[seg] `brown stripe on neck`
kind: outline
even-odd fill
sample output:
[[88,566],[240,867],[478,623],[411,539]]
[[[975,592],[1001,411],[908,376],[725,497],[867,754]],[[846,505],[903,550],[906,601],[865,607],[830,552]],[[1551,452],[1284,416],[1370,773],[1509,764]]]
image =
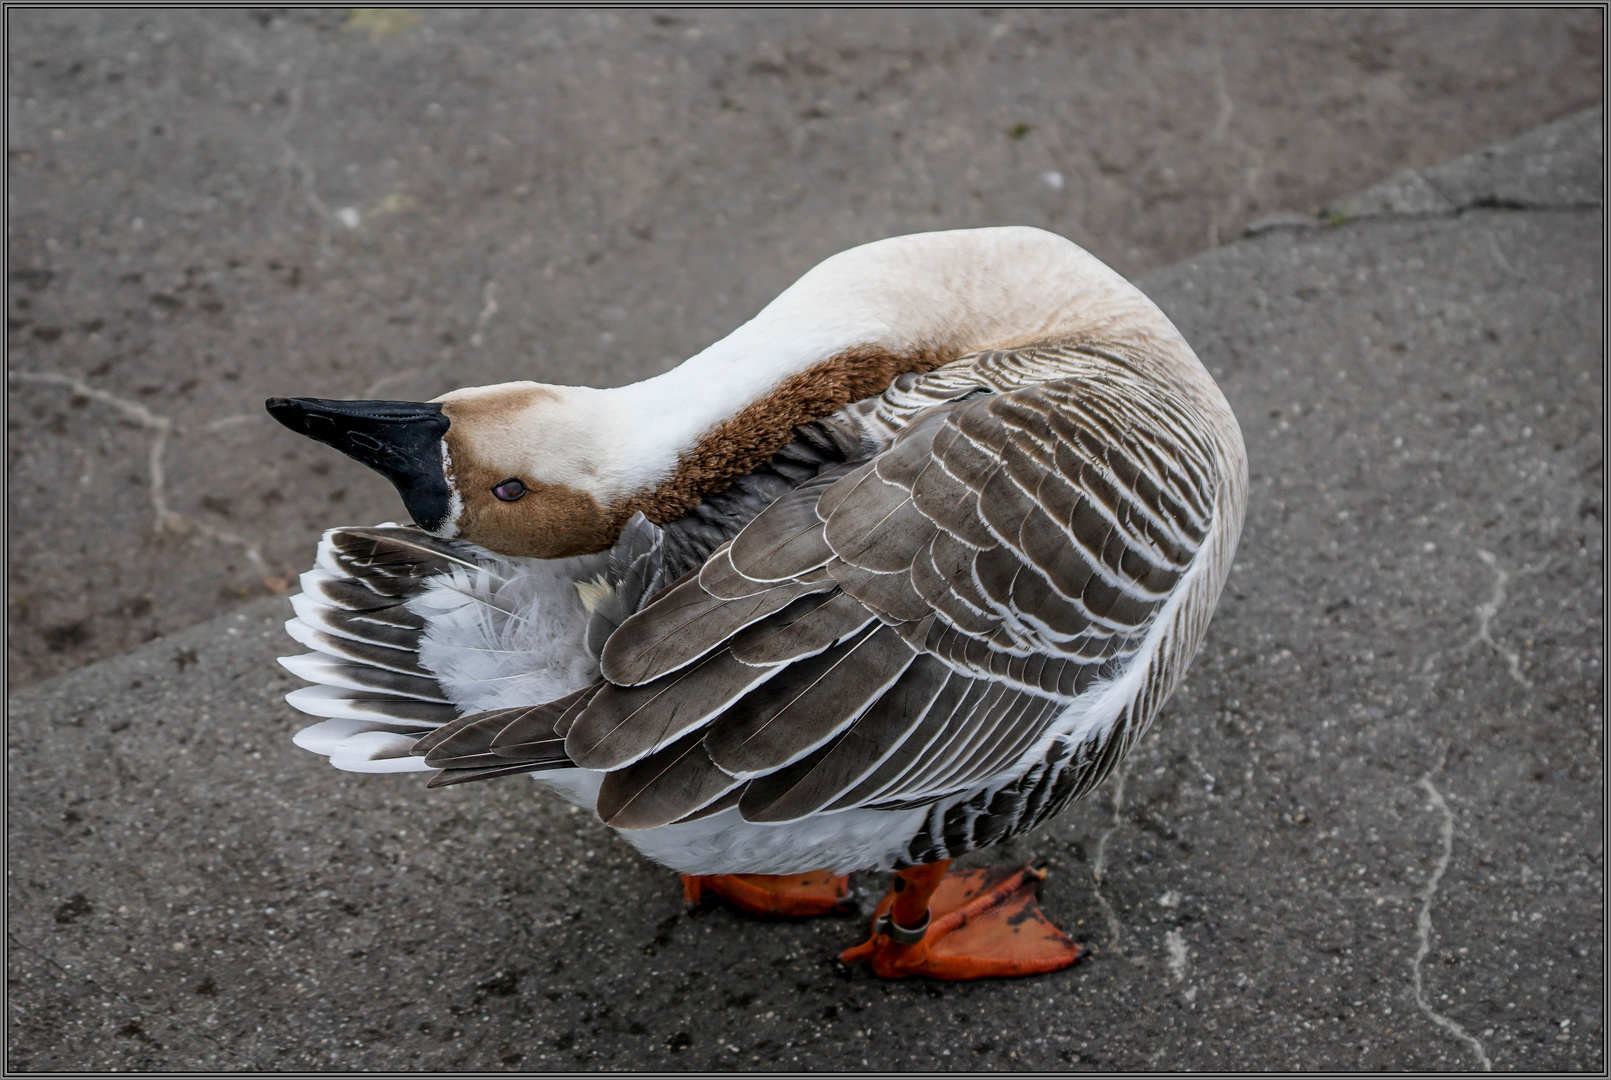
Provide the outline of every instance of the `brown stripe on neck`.
[[786,379],[770,394],[708,430],[693,447],[680,455],[677,472],[659,487],[621,500],[611,510],[621,525],[635,512],[640,512],[661,526],[688,513],[706,497],[722,490],[766,461],[792,439],[795,427],[826,416],[847,405],[883,393],[897,377],[908,372],[927,372],[956,359],[959,353],[926,348],[900,354],[875,347],[857,347]]

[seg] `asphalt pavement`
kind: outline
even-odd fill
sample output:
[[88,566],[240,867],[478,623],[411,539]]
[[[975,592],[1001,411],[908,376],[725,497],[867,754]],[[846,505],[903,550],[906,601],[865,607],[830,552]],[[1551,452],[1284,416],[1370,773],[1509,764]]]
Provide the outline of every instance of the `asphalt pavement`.
[[727,333],[822,258],[859,243],[906,232],[995,224],[1035,224],[1068,236],[1131,276],[1239,238],[1247,224],[1280,212],[1305,214],[1404,169],[1428,166],[1600,103],[1603,63],[1599,9],[1152,11],[627,11],[111,8],[8,8],[8,686],[18,689],[288,589],[325,526],[394,516],[394,492],[362,467],[275,427],[261,410],[267,396],[425,398],[461,386],[518,378],[615,386],[661,371]]
[[[1245,430],[1252,497],[1234,573],[1192,673],[1117,778],[1047,827],[968,861],[1050,860],[1043,907],[1093,952],[1075,967],[1046,977],[961,984],[880,981],[833,958],[866,931],[860,918],[768,923],[720,909],[684,914],[675,876],[521,779],[427,792],[415,777],[343,775],[289,744],[299,719],[279,698],[297,683],[272,658],[296,649],[279,628],[290,606],[275,596],[11,696],[8,752],[8,1067],[13,1070],[376,1069],[1469,1070],[1604,1071],[1603,138],[1597,109],[1469,157],[1415,172],[1140,278],[1218,377]],[[855,882],[869,906],[886,883],[866,873]]]

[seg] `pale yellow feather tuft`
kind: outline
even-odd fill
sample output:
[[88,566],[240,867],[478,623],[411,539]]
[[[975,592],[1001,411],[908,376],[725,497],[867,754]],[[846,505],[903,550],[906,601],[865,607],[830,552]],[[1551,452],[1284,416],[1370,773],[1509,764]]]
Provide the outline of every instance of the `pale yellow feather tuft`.
[[580,580],[573,583],[585,610],[590,614],[613,592],[613,587],[609,583],[605,575],[601,573],[593,579],[584,581]]

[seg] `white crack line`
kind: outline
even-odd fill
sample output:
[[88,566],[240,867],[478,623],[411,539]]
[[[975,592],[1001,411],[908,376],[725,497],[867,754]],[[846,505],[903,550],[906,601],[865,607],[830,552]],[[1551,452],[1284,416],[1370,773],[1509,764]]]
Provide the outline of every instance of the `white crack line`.
[[[1492,595],[1489,601],[1477,607],[1478,629],[1466,647],[1468,649],[1480,643],[1485,644],[1495,653],[1505,660],[1512,679],[1524,687],[1531,687],[1531,682],[1520,672],[1520,657],[1516,652],[1501,645],[1491,636],[1490,629],[1492,621],[1505,601],[1507,587],[1511,577],[1509,572],[1498,566],[1496,557],[1489,551],[1479,549],[1478,554],[1482,561],[1494,570],[1496,575]],[[1530,565],[1523,568],[1518,574],[1535,573],[1545,568],[1550,560],[1546,560],[1535,567]]]
[[242,424],[253,423],[269,419],[268,413],[235,414],[212,421],[203,426],[203,430],[210,432],[215,432]]
[[1214,205],[1208,227],[1208,242],[1210,247],[1220,246],[1222,221],[1235,218],[1240,200],[1255,198],[1257,180],[1263,168],[1264,156],[1260,149],[1231,128],[1236,108],[1228,89],[1223,48],[1217,41],[1211,51],[1213,91],[1219,108],[1215,121],[1207,134],[1209,142],[1228,146],[1233,152],[1227,166],[1238,156],[1246,166],[1242,171],[1242,184],[1240,192],[1231,186],[1224,193],[1223,205]]
[[1479,622],[1478,629],[1470,644],[1485,643],[1497,654],[1506,660],[1511,677],[1523,686],[1530,686],[1529,682],[1520,672],[1520,659],[1518,654],[1499,645],[1490,635],[1490,624],[1506,597],[1506,589],[1510,576],[1508,572],[1497,565],[1496,556],[1485,550],[1479,550],[1478,556],[1496,572],[1493,595],[1487,603],[1479,605],[1476,610]]
[[490,319],[500,310],[496,300],[496,281],[489,280],[485,285],[483,291],[483,306],[478,316],[470,341],[471,347],[480,348],[484,342],[484,336],[483,332]]
[[1093,892],[1105,916],[1109,933],[1109,945],[1113,950],[1136,966],[1144,966],[1140,960],[1130,956],[1125,952],[1122,941],[1124,930],[1114,907],[1102,890],[1105,879],[1106,851],[1108,842],[1112,835],[1122,827],[1121,815],[1128,767],[1127,763],[1116,772],[1113,791],[1112,825],[1099,837],[1094,860],[1092,864]]
[[305,200],[316,216],[319,228],[319,237],[315,266],[322,267],[330,251],[330,211],[318,194],[316,188],[316,177],[314,171],[287,141],[284,145],[285,163],[288,171],[293,170],[300,174]]
[[266,579],[276,576],[263,558],[258,544],[229,531],[215,528],[202,522],[195,522],[170,509],[167,502],[163,456],[174,425],[169,418],[154,414],[137,402],[130,401],[89,385],[81,377],[52,372],[9,371],[8,378],[17,382],[67,387],[75,396],[91,399],[110,405],[154,434],[148,455],[149,495],[154,515],[154,531],[160,535],[167,533],[182,534],[192,528],[214,540],[241,547],[254,568]]
[[1433,784],[1431,777],[1441,769],[1447,750],[1446,746],[1437,764],[1416,782],[1427,794],[1431,803],[1442,815],[1441,838],[1442,852],[1420,896],[1422,903],[1416,921],[1419,944],[1412,963],[1413,988],[1416,1004],[1423,1013],[1437,1025],[1467,1044],[1477,1057],[1483,1071],[1492,1071],[1492,1065],[1481,1042],[1455,1021],[1433,1009],[1425,997],[1421,964],[1430,950],[1431,908],[1434,898],[1451,859],[1454,828],[1454,817],[1443,796]]
[[[1479,558],[1495,571],[1494,591],[1488,602],[1478,605],[1475,610],[1478,620],[1478,628],[1471,638],[1462,645],[1449,651],[1435,650],[1427,655],[1421,666],[1421,674],[1434,684],[1442,676],[1433,670],[1440,659],[1446,655],[1460,657],[1468,654],[1479,645],[1485,645],[1506,662],[1509,674],[1520,686],[1531,688],[1531,682],[1520,672],[1520,658],[1517,653],[1502,646],[1492,636],[1490,625],[1507,598],[1507,591],[1512,575],[1497,565],[1497,558],[1490,552],[1478,549]],[[1544,571],[1550,565],[1551,557],[1547,556],[1536,565],[1528,564],[1516,572],[1517,577]]]
[[88,385],[81,377],[51,372],[10,371],[8,377],[17,382],[65,386],[76,396],[96,400],[112,406],[155,434],[149,453],[149,492],[155,516],[155,529],[160,533],[166,529],[182,532],[186,526],[174,527],[174,521],[184,522],[183,518],[168,509],[165,494],[165,480],[162,458],[173,425],[168,418],[155,415],[139,403],[126,400]]
[[[1211,143],[1224,143],[1235,110],[1234,103],[1229,95],[1226,83],[1222,51],[1217,47],[1212,51],[1213,67],[1213,86],[1219,106],[1219,112],[1214,124],[1207,135]],[[1208,245],[1211,249],[1220,245],[1220,226],[1222,207],[1215,205],[1211,214],[1207,232]],[[1234,204],[1234,193],[1226,197],[1224,210],[1229,211]]]

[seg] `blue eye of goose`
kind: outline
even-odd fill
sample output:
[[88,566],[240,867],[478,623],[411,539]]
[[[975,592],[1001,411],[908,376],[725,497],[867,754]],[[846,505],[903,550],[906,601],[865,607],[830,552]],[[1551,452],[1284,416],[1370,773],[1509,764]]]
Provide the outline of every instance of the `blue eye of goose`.
[[497,498],[503,501],[510,502],[520,499],[527,491],[526,485],[518,478],[510,478],[493,487],[492,492]]

